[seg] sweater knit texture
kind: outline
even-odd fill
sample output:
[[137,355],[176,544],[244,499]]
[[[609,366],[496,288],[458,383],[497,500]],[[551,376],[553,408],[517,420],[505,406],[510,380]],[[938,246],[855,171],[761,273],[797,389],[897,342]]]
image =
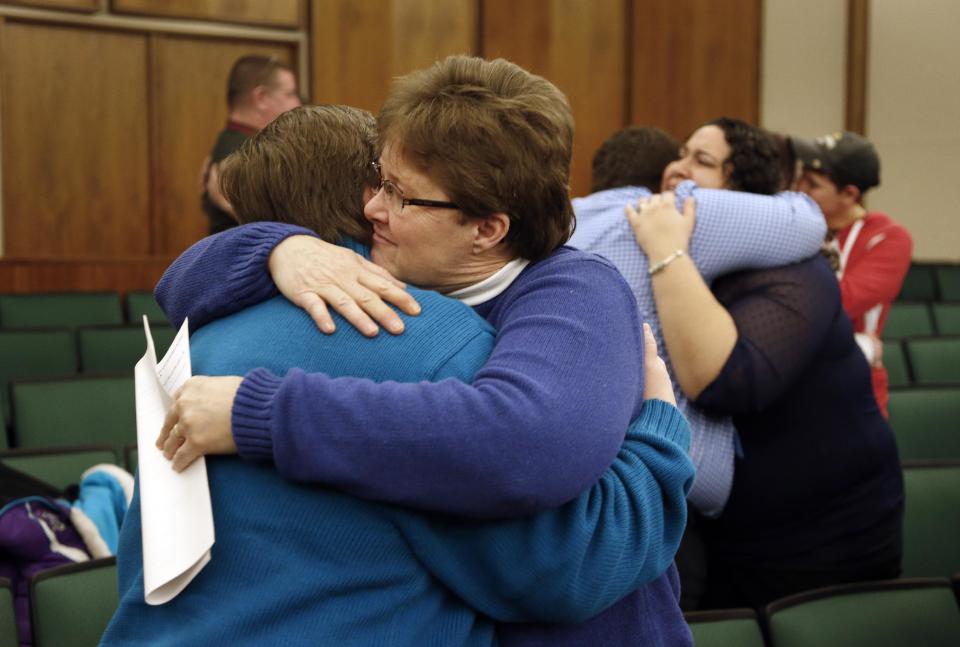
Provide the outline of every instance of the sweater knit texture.
[[[342,497],[382,523],[384,517],[393,523],[392,535],[379,528],[359,534],[369,542],[402,543],[414,556],[395,549],[388,564],[413,562],[443,584],[425,592],[424,574],[409,566],[404,578],[422,583],[416,590],[426,605],[407,604],[403,615],[388,607],[410,593],[409,586],[377,599],[361,625],[366,641],[347,644],[379,644],[374,635],[390,635],[389,644],[488,644],[490,622],[469,607],[503,623],[581,621],[614,605],[593,620],[563,627],[532,624],[500,624],[501,644],[578,644],[602,636],[607,644],[628,644],[644,635],[650,644],[687,644],[690,638],[677,609],[675,571],[667,570],[686,515],[681,501],[693,471],[685,454],[687,427],[674,408],[658,401],[644,405],[613,465],[593,487],[562,508],[529,518],[482,524],[433,515],[421,515]],[[424,314],[407,320],[408,331],[402,336],[364,340],[342,320],[334,337],[320,336],[307,316],[279,297],[201,329],[194,338],[194,365],[198,371],[236,373],[260,365],[243,383],[253,395],[235,405],[234,420],[259,430],[259,419],[301,415],[301,407],[288,405],[278,414],[278,393],[309,374],[294,369],[281,378],[290,366],[326,371],[331,384],[369,390],[401,388],[413,380],[437,380],[432,387],[463,383],[484,361],[446,341],[463,335],[456,326],[435,323],[432,298],[463,309],[463,305],[418,291]],[[394,476],[389,433],[410,433],[384,419],[383,442],[373,445],[362,438],[349,451],[381,455],[368,458],[377,473],[359,474],[351,489],[362,489],[364,480]],[[280,613],[258,598],[263,611],[256,626],[275,636]],[[347,605],[342,616],[355,622],[358,600],[334,598],[327,592],[323,616],[340,602]],[[395,570],[378,579],[379,570],[365,573],[363,561],[352,565],[353,576],[370,576],[377,592],[386,580],[398,577]],[[285,559],[293,570],[299,566],[319,589],[318,574],[303,567],[319,561],[305,553],[302,559]],[[259,477],[271,476],[272,501],[280,487],[299,488],[268,468]],[[443,432],[439,419],[420,428],[424,444]],[[268,442],[254,445],[253,457],[277,451],[277,437],[268,435]],[[265,540],[285,549],[297,543],[282,532]],[[471,450],[498,461],[500,448],[492,445]],[[211,460],[211,482],[220,463],[251,466],[235,459]],[[395,620],[388,634],[377,633],[389,617]],[[299,631],[304,618],[280,622]],[[654,580],[619,604],[613,603],[642,584]],[[418,343],[418,331],[422,338],[443,334],[432,343]],[[251,404],[264,397],[275,399],[262,408]],[[343,543],[364,546],[354,533]],[[242,512],[257,518],[256,507],[245,505]],[[259,327],[260,333],[251,340],[244,332]],[[338,375],[364,375],[368,378],[332,379]],[[308,490],[313,496],[334,494],[327,490]],[[143,595],[134,573],[133,594]],[[222,541],[223,526],[218,519],[218,542]],[[131,579],[122,567],[121,583]],[[370,428],[354,427],[360,437]],[[401,355],[386,351],[403,346]],[[349,524],[335,524],[345,534]],[[338,518],[336,511],[319,518]],[[323,451],[317,447],[300,452]]]

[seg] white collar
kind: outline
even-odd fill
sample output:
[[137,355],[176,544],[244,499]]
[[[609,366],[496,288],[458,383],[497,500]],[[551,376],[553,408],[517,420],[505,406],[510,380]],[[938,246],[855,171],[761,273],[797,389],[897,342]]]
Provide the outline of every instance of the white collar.
[[445,296],[457,299],[469,306],[474,306],[484,303],[497,296],[507,289],[528,264],[529,260],[521,258],[516,258],[507,263],[499,270],[492,275],[477,283],[449,293]]

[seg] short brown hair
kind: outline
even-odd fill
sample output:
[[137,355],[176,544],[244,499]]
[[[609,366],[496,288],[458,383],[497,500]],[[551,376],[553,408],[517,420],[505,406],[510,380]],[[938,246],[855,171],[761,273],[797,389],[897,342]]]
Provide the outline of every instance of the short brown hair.
[[437,182],[468,217],[483,218],[502,212],[511,218],[506,243],[517,256],[539,261],[567,241],[574,223],[568,188],[573,135],[573,116],[563,93],[550,82],[502,59],[490,61],[475,57],[452,56],[430,67],[396,79],[378,118],[381,145],[389,141],[399,154]]
[[229,109],[233,110],[243,103],[256,87],[270,85],[274,82],[276,71],[281,70],[292,71],[290,67],[281,61],[275,56],[249,55],[237,60],[232,67],[228,78],[227,91],[227,104]]
[[334,242],[342,237],[350,237],[360,242],[370,242],[371,228],[362,215],[364,188],[375,185],[376,179],[371,164],[376,154],[376,123],[371,113],[353,107],[337,105],[299,107],[284,113],[253,136],[220,164],[220,183],[222,192],[233,207],[239,222],[272,221],[291,223],[312,229],[328,242]]
[[595,154],[592,161],[592,192],[628,186],[644,187],[653,192],[659,192],[663,172],[668,164],[679,158],[680,142],[664,130],[651,126],[631,126],[618,131],[605,140]]

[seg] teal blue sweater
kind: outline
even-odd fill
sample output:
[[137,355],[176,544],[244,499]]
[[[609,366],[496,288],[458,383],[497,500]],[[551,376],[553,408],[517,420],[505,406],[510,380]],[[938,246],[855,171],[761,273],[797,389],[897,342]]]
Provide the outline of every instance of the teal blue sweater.
[[[660,401],[645,405],[614,465],[591,490],[562,508],[526,519],[483,523],[462,521],[364,502],[329,489],[307,487],[284,480],[271,466],[228,457],[207,459],[217,536],[211,562],[178,598],[161,607],[147,607],[143,592],[138,498],[134,502],[122,532],[119,559],[120,607],[104,638],[104,645],[261,644],[296,645],[490,645],[496,642],[492,618],[501,621],[579,621],[597,613],[665,570],[672,556],[661,549],[663,529],[636,523],[661,497],[651,490],[651,480],[675,478],[687,441],[686,423],[676,409]],[[322,336],[305,314],[280,296],[199,329],[191,341],[195,374],[234,374],[264,366],[282,375],[292,366],[333,375],[364,375],[376,381],[467,379],[484,363],[493,343],[493,330],[467,307],[429,292],[415,292],[425,314],[409,320],[406,334],[366,339],[344,324],[333,337]]]

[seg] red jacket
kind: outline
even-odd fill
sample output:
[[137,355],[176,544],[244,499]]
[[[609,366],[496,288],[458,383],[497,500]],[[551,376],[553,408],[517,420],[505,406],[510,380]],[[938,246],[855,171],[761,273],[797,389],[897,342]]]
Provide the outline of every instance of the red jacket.
[[[891,304],[899,293],[912,258],[912,239],[908,231],[884,213],[872,212],[836,233],[841,253],[841,268],[839,274],[843,307],[852,321],[855,332],[881,335]],[[875,395],[882,412],[887,416],[887,373],[883,367],[873,366],[873,382]]]

